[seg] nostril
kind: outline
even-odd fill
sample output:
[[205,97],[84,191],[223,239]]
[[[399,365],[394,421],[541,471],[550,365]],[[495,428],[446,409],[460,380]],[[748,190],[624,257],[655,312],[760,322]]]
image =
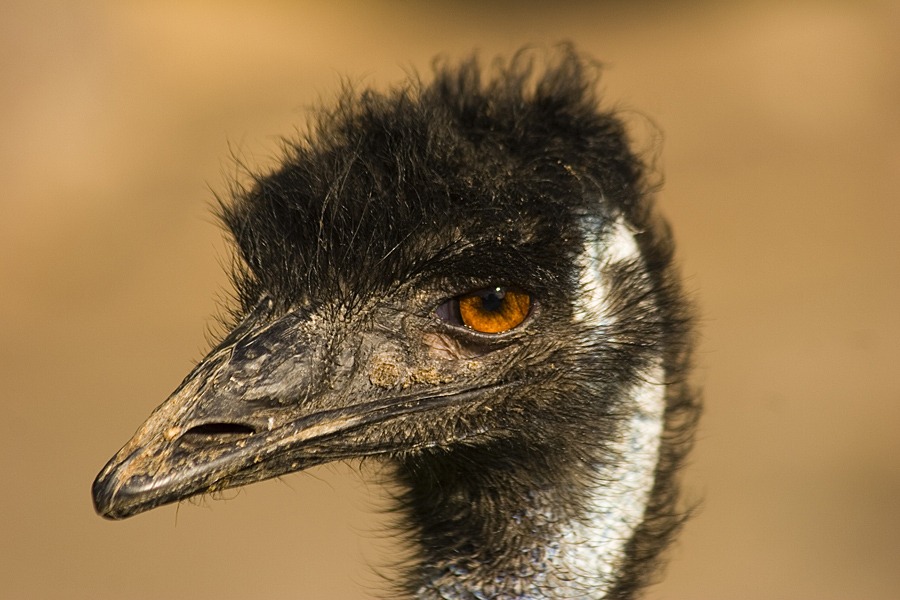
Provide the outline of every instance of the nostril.
[[252,435],[256,431],[251,427],[246,425],[234,423],[207,423],[202,425],[196,426],[190,429],[186,434],[205,435],[211,436],[235,434],[240,435]]
[[185,443],[195,444],[226,443],[236,441],[242,438],[252,435],[256,432],[254,428],[247,425],[235,423],[217,422],[219,423],[207,423],[193,427],[184,433],[181,437],[181,441]]

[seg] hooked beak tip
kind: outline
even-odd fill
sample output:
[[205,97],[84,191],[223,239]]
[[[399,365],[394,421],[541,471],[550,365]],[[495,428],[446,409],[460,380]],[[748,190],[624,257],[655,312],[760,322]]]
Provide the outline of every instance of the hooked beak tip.
[[95,511],[102,517],[112,520],[122,519],[126,516],[119,513],[116,509],[116,491],[112,478],[108,477],[106,473],[101,473],[94,481],[92,487],[92,495]]
[[102,517],[113,520],[120,520],[141,512],[147,508],[140,508],[140,500],[153,485],[153,479],[145,475],[130,475],[126,472],[129,465],[134,458],[141,453],[137,450],[123,460],[117,456],[112,459],[97,476],[92,485],[92,495],[95,511]]

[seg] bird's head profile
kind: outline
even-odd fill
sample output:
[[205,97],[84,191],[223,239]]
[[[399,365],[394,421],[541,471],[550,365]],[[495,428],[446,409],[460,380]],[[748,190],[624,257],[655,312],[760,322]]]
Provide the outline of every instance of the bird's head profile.
[[684,378],[689,352],[689,318],[675,272],[668,228],[654,213],[644,174],[617,116],[597,108],[594,66],[567,47],[541,72],[533,68],[532,54],[521,54],[486,78],[476,60],[437,68],[432,82],[411,81],[389,92],[347,91],[332,109],[320,111],[306,138],[290,143],[281,167],[254,180],[221,205],[220,214],[236,250],[234,319],[229,331],[96,477],[92,493],[98,513],[115,520],[201,493],[247,484],[340,459],[381,456],[395,466],[409,525],[419,543],[421,560],[401,587],[419,598],[626,598],[643,583],[652,560],[676,527],[672,472],[685,449],[683,426],[695,411]]

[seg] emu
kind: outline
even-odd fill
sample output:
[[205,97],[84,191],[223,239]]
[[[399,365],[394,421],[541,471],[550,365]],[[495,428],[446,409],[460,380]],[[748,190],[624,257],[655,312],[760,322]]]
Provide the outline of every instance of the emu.
[[691,347],[691,315],[674,264],[670,229],[654,210],[652,188],[616,114],[598,108],[596,65],[570,48],[562,49],[540,69],[528,52],[495,64],[488,76],[475,57],[457,65],[436,62],[433,82],[415,78],[386,93],[346,90],[332,109],[318,111],[306,138],[287,144],[283,164],[220,202],[219,215],[236,248],[231,329],[101,471],[92,487],[97,512],[116,520],[195,495],[243,485],[337,460],[380,456],[402,490],[398,507],[418,557],[397,585],[396,596],[423,600],[632,599],[655,578],[663,551],[684,520],[676,505],[676,471],[688,448],[698,404],[686,379]]

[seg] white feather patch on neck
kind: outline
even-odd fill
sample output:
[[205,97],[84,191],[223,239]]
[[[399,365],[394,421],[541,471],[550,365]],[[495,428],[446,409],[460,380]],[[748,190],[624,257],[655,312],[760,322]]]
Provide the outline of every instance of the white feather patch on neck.
[[603,275],[604,268],[617,263],[640,259],[640,252],[632,231],[622,218],[618,219],[608,231],[603,232],[601,218],[591,215],[583,218],[582,223],[585,239],[584,249],[578,259],[581,273],[579,282],[583,291],[580,302],[576,306],[575,315],[576,321],[587,321],[602,325],[608,322],[609,308],[609,283]]
[[644,380],[634,388],[632,396],[634,413],[622,425],[619,438],[611,444],[611,451],[622,459],[600,468],[597,478],[598,484],[592,491],[586,518],[568,525],[558,544],[551,548],[547,576],[546,598],[555,600],[566,598],[603,599],[617,577],[625,556],[626,546],[642,521],[654,482],[664,424],[665,392],[662,367],[657,365],[646,374]]
[[[659,361],[643,374],[642,380],[631,390],[631,416],[621,424],[618,437],[610,446],[611,453],[621,458],[602,467],[597,475],[598,484],[592,492],[586,518],[568,525],[557,545],[550,548],[545,591],[547,599],[578,598],[603,599],[618,575],[625,556],[626,546],[643,520],[654,482],[664,424],[665,390],[664,371]],[[622,217],[604,231],[599,217],[589,216],[584,218],[585,248],[579,259],[581,269],[580,282],[584,293],[575,313],[575,319],[602,328],[614,321],[609,302],[610,283],[605,274],[608,268],[622,262],[641,261],[641,254],[632,231]]]

